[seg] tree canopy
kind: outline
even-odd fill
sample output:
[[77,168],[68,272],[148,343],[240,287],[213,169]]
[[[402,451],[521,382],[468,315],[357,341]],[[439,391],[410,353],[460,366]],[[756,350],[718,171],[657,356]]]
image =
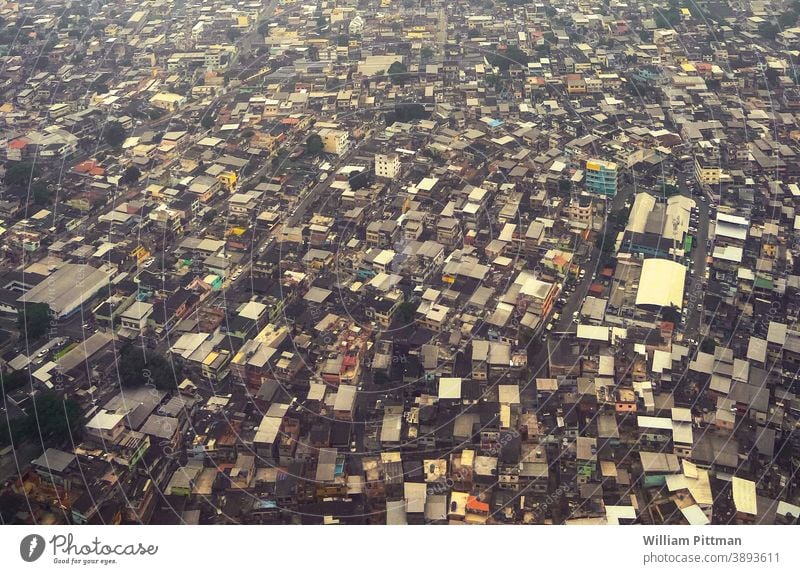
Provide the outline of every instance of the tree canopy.
[[123,173],[120,179],[120,184],[126,185],[137,182],[141,176],[141,171],[135,166],[129,166]]
[[67,399],[52,391],[47,391],[35,395],[31,404],[26,410],[26,416],[9,420],[7,425],[0,425],[0,444],[7,445],[13,440],[14,444],[28,440],[39,442],[45,447],[61,445],[68,441],[75,442],[79,440],[82,418],[81,410],[78,404],[71,399]]
[[399,85],[403,84],[406,80],[407,74],[407,68],[402,62],[396,61],[391,64],[388,69],[388,74],[391,79],[392,83]]
[[154,351],[134,345],[130,345],[122,349],[118,365],[120,381],[123,387],[135,388],[151,384],[158,389],[167,390],[176,388],[181,372],[180,367],[168,360],[162,355]]
[[42,303],[27,303],[19,311],[17,317],[17,325],[23,336],[29,341],[36,340],[46,333],[50,324],[50,312],[49,305]]
[[12,186],[27,186],[31,179],[33,179],[39,176],[42,170],[39,167],[27,162],[11,163],[7,168],[4,180],[7,185]]
[[127,136],[127,133],[124,127],[117,121],[111,121],[103,128],[103,137],[105,142],[110,146],[114,148],[119,148],[124,142]]
[[323,151],[324,147],[322,139],[320,135],[316,133],[312,133],[306,140],[305,145],[306,151],[309,155],[313,156],[317,155]]

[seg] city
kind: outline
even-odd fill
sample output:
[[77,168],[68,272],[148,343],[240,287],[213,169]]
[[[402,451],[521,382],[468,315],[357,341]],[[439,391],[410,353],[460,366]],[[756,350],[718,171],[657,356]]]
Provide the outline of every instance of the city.
[[797,524],[800,517],[800,259],[800,78],[793,63],[800,53],[800,2],[544,0],[188,0],[0,2],[0,473],[0,523],[33,525],[154,524],[521,524],[658,525]]

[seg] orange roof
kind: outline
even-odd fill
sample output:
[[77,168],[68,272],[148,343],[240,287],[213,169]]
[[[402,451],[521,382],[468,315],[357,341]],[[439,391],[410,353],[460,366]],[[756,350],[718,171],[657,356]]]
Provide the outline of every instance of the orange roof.
[[93,160],[86,160],[74,166],[73,170],[78,173],[88,173],[97,168],[97,163]]
[[18,138],[8,143],[8,147],[12,149],[21,149],[25,147],[29,142],[28,142],[27,138]]
[[473,496],[469,496],[467,501],[466,508],[469,510],[485,512],[489,511],[489,503],[480,502],[477,498]]

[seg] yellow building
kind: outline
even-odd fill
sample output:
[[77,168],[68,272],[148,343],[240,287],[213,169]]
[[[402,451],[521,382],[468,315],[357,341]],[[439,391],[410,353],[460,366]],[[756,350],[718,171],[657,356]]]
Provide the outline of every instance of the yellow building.
[[235,187],[237,180],[237,176],[235,172],[229,171],[221,172],[217,177],[221,184],[227,188],[229,192],[232,192]]

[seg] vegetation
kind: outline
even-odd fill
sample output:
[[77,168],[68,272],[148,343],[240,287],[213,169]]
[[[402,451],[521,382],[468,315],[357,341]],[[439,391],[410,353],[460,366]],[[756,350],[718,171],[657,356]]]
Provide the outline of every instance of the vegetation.
[[400,324],[404,326],[412,323],[413,322],[416,310],[416,306],[412,303],[407,301],[399,305],[396,312],[396,316]]
[[431,115],[425,109],[423,105],[415,103],[399,103],[395,105],[394,110],[386,113],[384,117],[387,126],[391,125],[397,121],[400,122],[407,122],[419,119],[427,119]]
[[52,201],[52,194],[45,182],[41,181],[32,182],[30,189],[30,194],[34,202],[39,205],[49,205]]
[[120,184],[126,185],[134,183],[138,181],[141,176],[141,171],[135,166],[129,166],[123,173],[120,179]]
[[398,61],[391,64],[388,70],[388,74],[391,79],[392,83],[396,85],[403,85],[407,78],[407,67],[401,62]]
[[118,148],[122,146],[127,136],[127,132],[123,126],[117,121],[112,121],[107,124],[103,130],[103,138],[106,144],[107,144],[113,148]]
[[507,71],[512,64],[516,64],[525,67],[529,61],[529,55],[515,46],[510,46],[501,52],[493,52],[485,56],[490,65],[498,68],[502,71]]
[[305,145],[306,151],[309,155],[314,156],[318,155],[324,150],[324,145],[321,136],[316,133],[312,133],[306,140]]
[[4,180],[8,186],[15,186],[19,187],[28,185],[31,180],[36,178],[41,174],[41,170],[39,167],[27,162],[21,162],[19,163],[14,163],[7,167],[6,174]]
[[781,31],[778,25],[772,22],[766,21],[760,23],[757,30],[759,35],[765,38],[774,38]]
[[77,403],[54,392],[46,391],[35,396],[30,407],[26,410],[26,416],[9,420],[7,425],[0,425],[0,445],[18,444],[27,440],[31,440],[41,444],[46,447],[62,445],[68,439],[73,442],[79,439],[82,417],[80,408]]
[[371,173],[366,170],[362,170],[349,177],[349,184],[352,190],[356,190],[361,189],[369,185],[371,178]]
[[681,315],[680,310],[675,306],[673,305],[669,307],[662,307],[661,312],[661,318],[663,321],[670,322],[676,325],[680,323],[681,319]]
[[178,379],[181,375],[181,369],[170,361],[160,354],[134,345],[130,345],[122,349],[118,366],[120,381],[122,386],[132,388],[148,385],[152,385],[156,388],[164,390],[176,388]]
[[665,11],[656,9],[655,22],[659,28],[671,28],[678,24],[681,20],[681,14],[680,9],[676,6],[672,6]]
[[17,319],[17,325],[20,331],[28,341],[36,340],[46,333],[50,325],[50,312],[49,305],[42,303],[26,303],[22,309],[18,312]]
[[210,129],[214,126],[215,122],[215,117],[211,114],[207,114],[202,117],[201,122],[200,122],[202,127],[206,129]]
[[704,338],[700,344],[700,351],[707,353],[714,353],[716,348],[716,344],[714,340],[709,338]]
[[0,383],[2,386],[2,393],[3,395],[17,390],[23,387],[30,387],[31,383],[29,372],[25,370],[18,370],[6,375],[0,375]]

